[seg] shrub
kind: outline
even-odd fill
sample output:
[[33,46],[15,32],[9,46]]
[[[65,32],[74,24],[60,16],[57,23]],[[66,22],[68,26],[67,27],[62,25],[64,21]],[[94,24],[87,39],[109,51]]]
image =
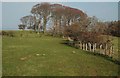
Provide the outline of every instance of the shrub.
[[13,31],[3,31],[0,33],[3,37],[4,36],[14,37],[15,35]]

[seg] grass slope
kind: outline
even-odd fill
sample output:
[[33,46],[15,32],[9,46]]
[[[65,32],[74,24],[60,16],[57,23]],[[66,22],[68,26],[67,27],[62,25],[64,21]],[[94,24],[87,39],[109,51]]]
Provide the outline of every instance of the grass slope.
[[[82,50],[73,48],[74,47],[67,46],[63,44],[60,43],[62,43],[62,39],[48,36],[45,36],[39,37],[37,34],[33,33],[24,32],[24,36],[23,37],[19,37],[19,34],[22,32],[16,32],[16,37],[11,38],[9,37],[3,37],[2,53],[3,59],[3,76],[102,76],[114,76],[118,75],[118,65],[110,61],[109,61],[102,57],[98,56],[92,55]],[[21,58],[25,58],[25,60],[21,60]],[[72,52],[74,51],[75,53]],[[35,55],[38,54],[40,55]]]
[[2,36],[0,36],[0,78],[2,75]]

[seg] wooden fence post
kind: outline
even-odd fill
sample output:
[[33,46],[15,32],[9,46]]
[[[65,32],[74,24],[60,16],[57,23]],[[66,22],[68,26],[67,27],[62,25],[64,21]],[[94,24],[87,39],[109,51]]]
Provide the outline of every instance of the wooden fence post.
[[83,50],[85,50],[85,44],[83,42]]
[[112,46],[110,46],[109,53],[110,58],[111,57],[112,51]]
[[91,52],[91,43],[87,43],[89,44],[89,49]]
[[95,49],[95,45],[93,43],[93,53]]
[[114,46],[112,46],[112,57],[114,54]]
[[86,45],[86,51],[88,51],[87,48],[87,42]]
[[108,47],[106,43],[105,48],[105,55],[107,55],[107,51]]
[[102,52],[102,45],[101,43],[99,50],[100,48],[99,52],[100,50],[100,54],[104,54],[104,52]]
[[95,46],[94,47],[96,52],[96,43],[94,44]]
[[113,45],[112,47],[111,45],[110,52],[110,57],[112,57],[114,53]]
[[80,49],[82,49],[82,43],[80,41],[80,45],[79,43],[80,46]]

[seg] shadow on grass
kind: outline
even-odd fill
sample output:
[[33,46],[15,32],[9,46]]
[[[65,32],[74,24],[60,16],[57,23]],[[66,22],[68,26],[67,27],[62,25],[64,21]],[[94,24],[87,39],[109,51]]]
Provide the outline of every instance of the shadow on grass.
[[114,57],[109,57],[109,56],[97,53],[90,52],[86,51],[87,54],[89,54],[102,57],[109,61],[110,61],[116,64],[120,65],[120,61],[117,61],[119,60],[112,58]]
[[[88,54],[96,56],[102,57],[107,60],[112,62],[118,65],[120,65],[120,61],[116,59],[115,59],[112,57],[105,55],[94,52],[85,51],[86,54]],[[80,49],[73,46],[68,45],[68,44],[64,39],[63,42],[60,43],[68,46],[71,47],[78,49]]]

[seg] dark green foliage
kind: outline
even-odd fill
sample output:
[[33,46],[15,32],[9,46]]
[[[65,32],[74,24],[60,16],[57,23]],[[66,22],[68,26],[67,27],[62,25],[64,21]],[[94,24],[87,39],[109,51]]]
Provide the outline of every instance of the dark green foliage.
[[20,27],[18,28],[24,30],[26,26],[21,24],[17,26]]
[[3,31],[2,30],[1,35],[4,36],[14,37],[15,35],[13,31]]

